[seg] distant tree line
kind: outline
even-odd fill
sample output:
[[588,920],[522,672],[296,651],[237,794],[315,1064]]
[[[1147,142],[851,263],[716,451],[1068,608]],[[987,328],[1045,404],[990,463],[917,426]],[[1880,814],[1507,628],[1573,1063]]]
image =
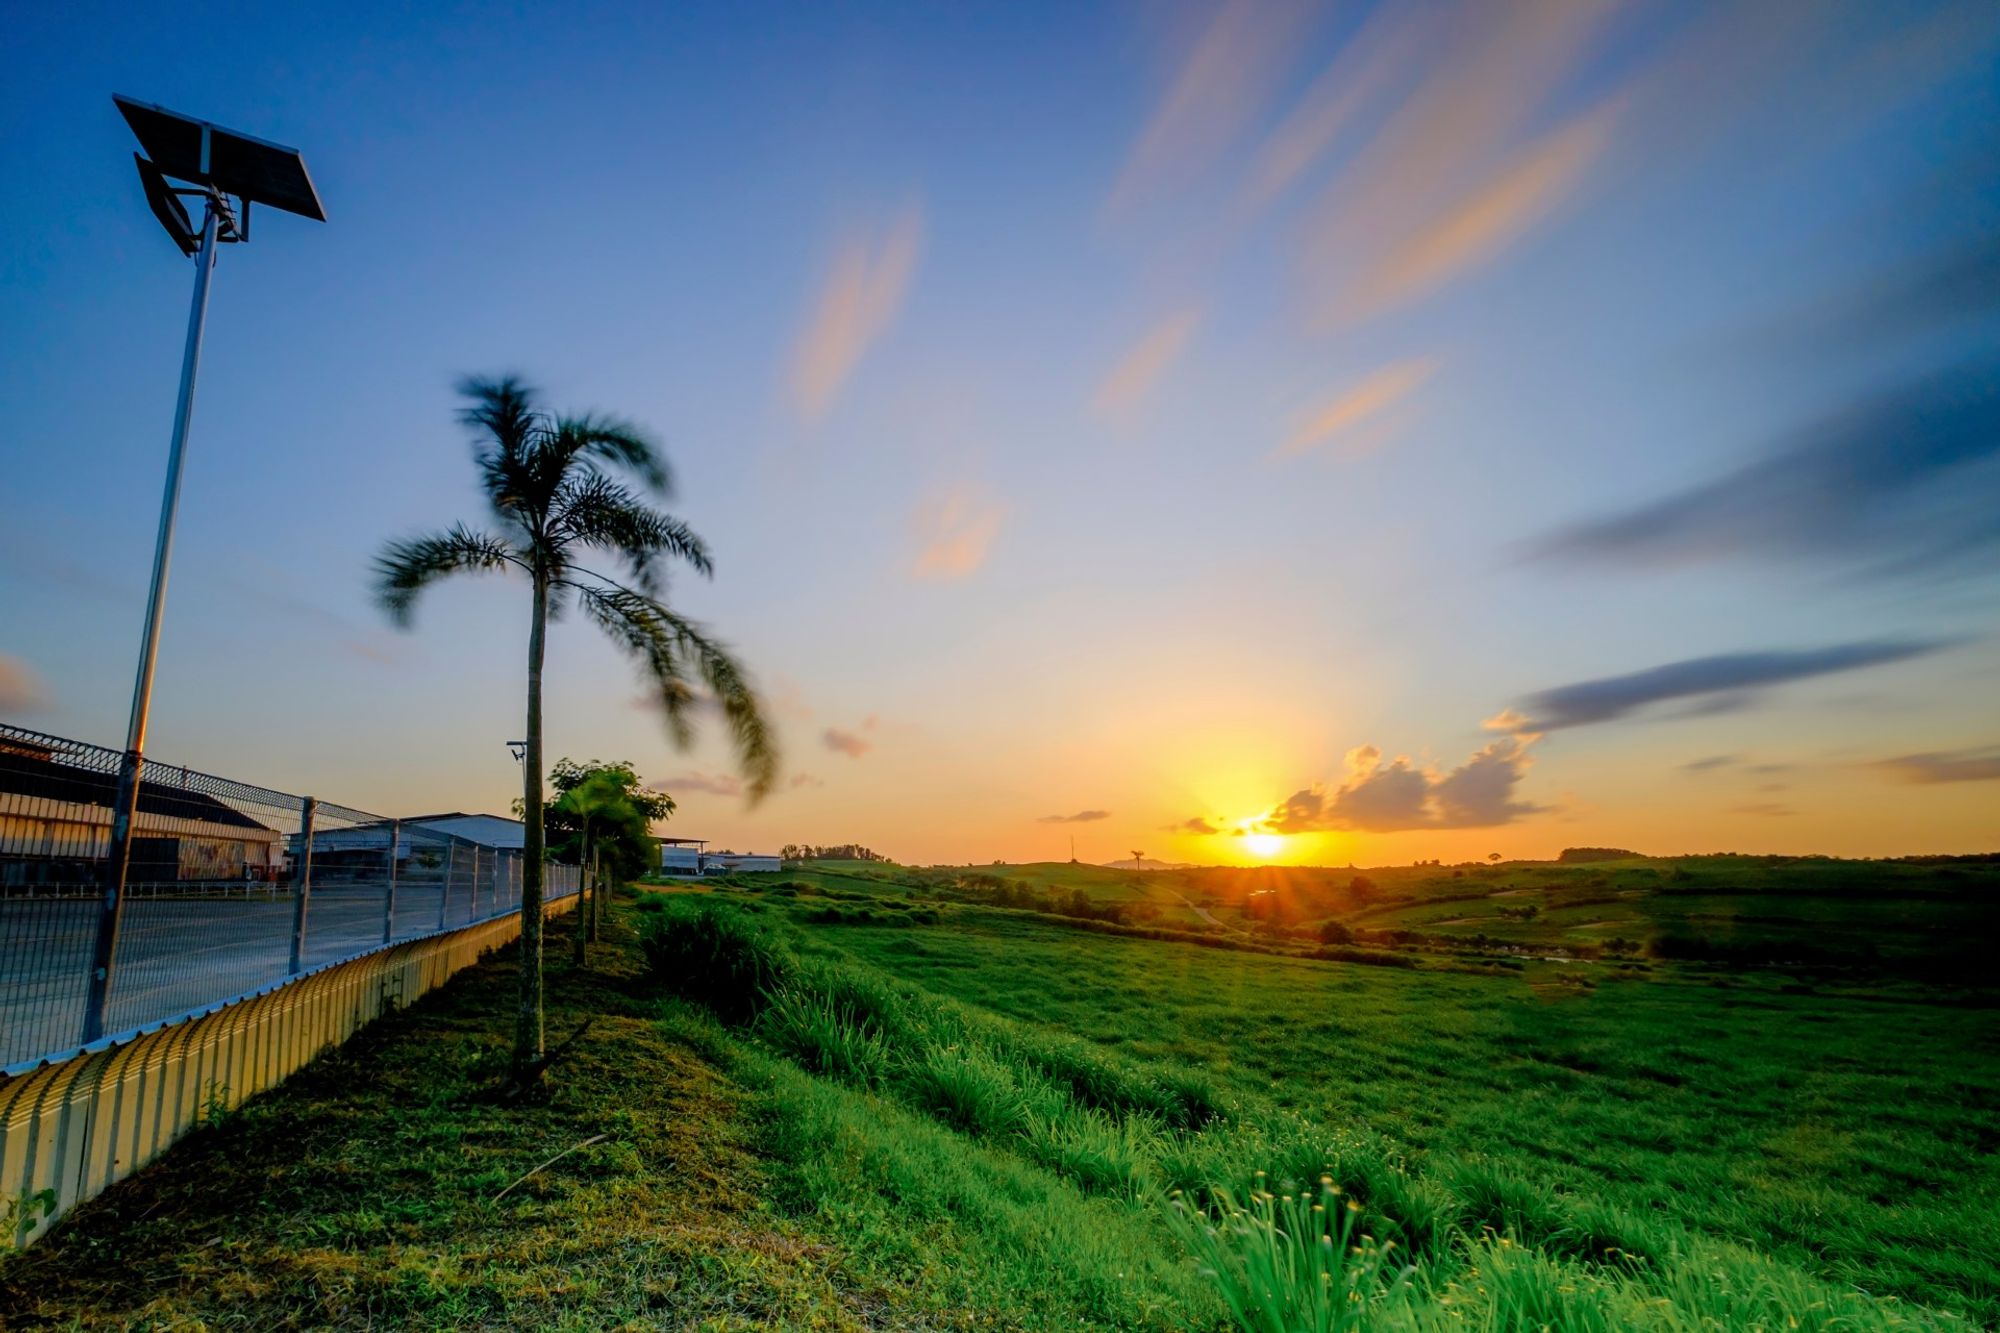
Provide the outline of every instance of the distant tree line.
[[849,844],[821,846],[799,844],[786,844],[780,850],[781,859],[789,861],[806,860],[840,860],[870,862],[888,862],[889,858],[859,844]]
[[1574,847],[1562,849],[1557,859],[1559,864],[1572,864],[1604,861],[1638,859],[1641,854],[1630,850],[1606,847]]

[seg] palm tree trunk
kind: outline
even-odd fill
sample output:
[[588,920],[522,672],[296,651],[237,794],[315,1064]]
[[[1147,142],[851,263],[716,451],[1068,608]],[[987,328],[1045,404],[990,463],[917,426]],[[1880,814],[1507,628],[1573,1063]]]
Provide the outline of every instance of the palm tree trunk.
[[574,913],[574,946],[573,963],[579,968],[586,966],[586,933],[589,927],[589,912],[595,891],[591,885],[589,873],[590,859],[590,826],[587,815],[583,821],[583,835],[582,852],[579,862],[579,897]]
[[548,602],[547,575],[538,568],[534,573],[533,606],[528,656],[528,690],[523,778],[524,838],[521,905],[520,979],[514,1056],[515,1074],[525,1078],[542,1056],[544,1044],[542,973],[543,884],[545,843],[543,822],[542,685]]

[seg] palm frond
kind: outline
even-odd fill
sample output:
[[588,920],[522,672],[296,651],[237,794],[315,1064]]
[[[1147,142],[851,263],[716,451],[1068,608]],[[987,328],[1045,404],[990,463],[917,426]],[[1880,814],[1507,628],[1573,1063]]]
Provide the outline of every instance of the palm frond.
[[705,542],[682,521],[651,508],[615,479],[597,473],[567,484],[556,499],[549,526],[551,544],[558,547],[580,546],[608,552],[631,568],[637,586],[650,595],[659,591],[659,567],[663,558],[681,559],[704,576],[712,575],[713,567]]
[[617,417],[587,414],[555,418],[550,429],[550,445],[562,455],[565,467],[577,462],[608,462],[632,474],[652,492],[664,498],[672,497],[671,471],[655,439],[640,426]]
[[492,571],[523,564],[514,551],[500,538],[459,525],[444,533],[389,543],[375,562],[377,600],[398,625],[409,625],[418,593],[431,584],[456,573]]
[[690,674],[699,679],[725,720],[753,803],[767,795],[777,776],[779,753],[754,685],[725,646],[709,638],[700,627],[651,598],[629,589],[570,582],[581,606],[604,630],[641,663],[656,690],[677,743],[685,746],[691,734],[690,715],[702,697],[691,687]]
[[547,416],[536,406],[536,391],[516,375],[506,375],[495,378],[467,377],[457,386],[467,405],[460,411],[460,421],[476,433],[475,458],[482,484],[496,515],[512,519],[520,509],[531,506],[534,495],[533,461],[537,444],[548,432]]

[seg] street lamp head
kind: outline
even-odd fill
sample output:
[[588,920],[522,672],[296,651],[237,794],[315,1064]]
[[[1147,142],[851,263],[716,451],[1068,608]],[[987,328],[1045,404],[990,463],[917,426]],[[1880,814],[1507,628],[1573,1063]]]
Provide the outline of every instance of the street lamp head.
[[[222,209],[227,240],[245,238],[250,205],[260,204],[323,222],[325,213],[300,153],[295,150],[115,94],[114,102],[146,152],[137,162],[150,206],[178,247],[191,256],[199,243],[199,230],[190,222],[178,194],[197,193]],[[232,195],[240,202],[241,219],[230,213],[224,199]],[[185,183],[180,188],[168,184],[169,179]]]
[[523,740],[514,740],[506,743],[511,755],[519,762],[524,762],[527,743]]

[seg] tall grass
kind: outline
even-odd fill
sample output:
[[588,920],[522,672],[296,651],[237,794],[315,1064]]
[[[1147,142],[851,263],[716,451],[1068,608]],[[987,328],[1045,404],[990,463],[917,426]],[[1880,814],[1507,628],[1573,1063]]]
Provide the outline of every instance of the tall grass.
[[1029,1104],[1010,1067],[982,1044],[931,1048],[907,1056],[902,1065],[902,1085],[910,1101],[942,1123],[974,1136],[989,1138],[1011,1133],[1025,1124]]
[[675,895],[641,895],[640,944],[654,980],[677,994],[709,1008],[727,1022],[742,1023],[754,1018],[769,990],[777,986],[797,963],[791,951],[772,929],[759,925],[744,914],[708,900]]
[[1412,1302],[1414,1267],[1399,1262],[1394,1241],[1379,1241],[1362,1229],[1362,1204],[1344,1195],[1328,1175],[1314,1187],[1276,1194],[1259,1188],[1239,1207],[1226,1191],[1216,1190],[1208,1207],[1197,1207],[1178,1194],[1171,1200],[1168,1214],[1172,1227],[1201,1270],[1215,1285],[1237,1327],[1248,1333],[1340,1333],[1377,1328],[1406,1317]]
[[827,995],[799,985],[783,985],[768,993],[755,1031],[774,1049],[789,1056],[809,1071],[866,1087],[881,1083],[889,1067],[890,1049],[880,1030],[861,1015]]
[[[1242,1333],[1342,1330],[1819,1330],[1824,1333],[1965,1327],[1945,1317],[1849,1291],[1738,1247],[1696,1238],[1664,1217],[1635,1215],[1484,1161],[1434,1157],[1419,1167],[1386,1139],[1257,1101],[1226,1102],[1201,1071],[1130,1059],[1045,1027],[1014,1021],[906,984],[845,958],[801,958],[790,942],[720,902],[693,902],[656,911],[643,937],[658,980],[803,1070],[933,1126],[920,1152],[932,1165],[949,1144],[1019,1165],[993,1181],[1047,1180],[1104,1207],[1126,1207],[1164,1222],[1166,1249],[1144,1228],[1120,1234],[1144,1252],[1104,1253],[1072,1267],[1079,1291],[1103,1289],[1109,1322],[1129,1320],[1129,1274],[1159,1264],[1174,1249],[1191,1259]],[[878,1156],[872,1185],[909,1208],[937,1193],[911,1176],[912,1161]],[[835,1099],[847,1149],[860,1152],[857,1104]],[[824,1163],[826,1147],[784,1138],[784,1152]],[[856,1208],[860,1178],[843,1175],[842,1207]],[[1015,1242],[1020,1214],[1002,1209]]]

